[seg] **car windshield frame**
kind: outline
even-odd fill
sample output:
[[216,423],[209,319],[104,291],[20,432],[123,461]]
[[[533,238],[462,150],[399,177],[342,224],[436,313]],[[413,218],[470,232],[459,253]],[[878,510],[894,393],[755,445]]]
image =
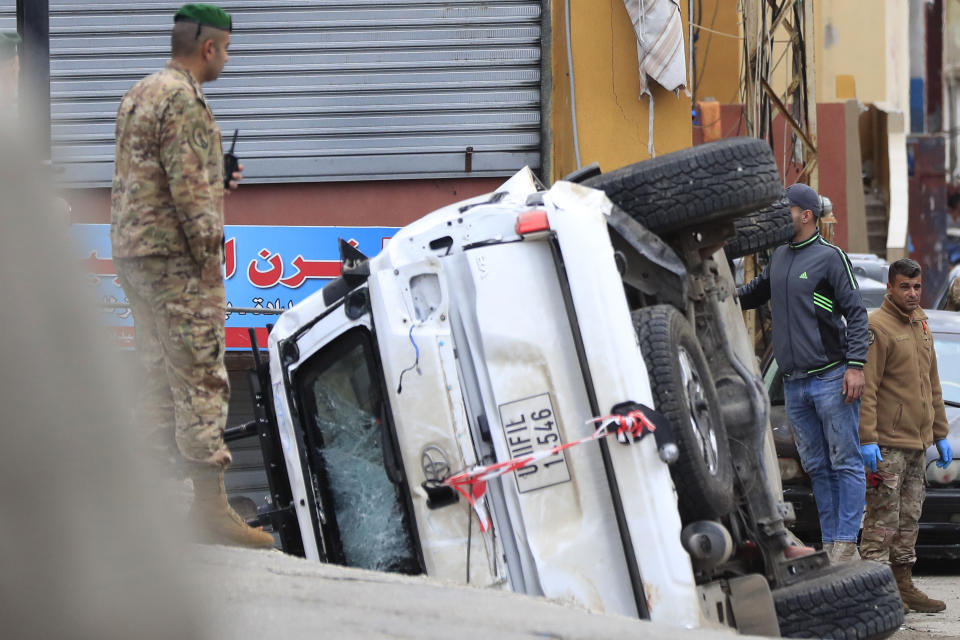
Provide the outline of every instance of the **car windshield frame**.
[[[932,330],[938,370],[944,402],[951,407],[960,408],[960,333]],[[949,377],[944,375],[945,368],[950,373]]]
[[320,529],[328,561],[357,568],[418,575],[425,570],[413,510],[396,440],[396,436],[374,335],[367,327],[357,326],[343,333],[313,355],[296,370],[293,381],[302,415],[302,433],[309,463],[311,485],[324,509]]

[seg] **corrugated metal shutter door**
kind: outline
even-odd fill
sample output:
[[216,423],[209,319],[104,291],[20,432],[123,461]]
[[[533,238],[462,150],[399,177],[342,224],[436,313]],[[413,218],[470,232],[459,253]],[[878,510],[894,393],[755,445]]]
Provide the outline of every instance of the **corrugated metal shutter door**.
[[[540,166],[540,0],[325,0],[220,2],[234,16],[230,61],[220,79],[204,87],[226,140],[239,128],[238,154],[245,164],[248,181],[265,182],[506,175],[525,165]],[[51,0],[51,84],[54,161],[64,167],[63,181],[79,186],[110,185],[114,145],[114,117],[121,95],[140,78],[162,67],[168,57],[172,15],[182,2],[82,2],[78,0]],[[472,146],[471,173],[465,172],[466,148]]]

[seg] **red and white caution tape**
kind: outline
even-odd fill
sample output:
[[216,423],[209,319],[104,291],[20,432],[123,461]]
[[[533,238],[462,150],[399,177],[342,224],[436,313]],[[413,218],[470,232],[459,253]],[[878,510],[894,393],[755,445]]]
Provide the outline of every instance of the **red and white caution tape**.
[[[569,448],[593,441],[614,433],[622,443],[641,438],[645,430],[649,432],[655,431],[655,427],[641,410],[633,410],[624,415],[610,415],[589,420],[585,424],[603,423],[592,435],[547,449],[542,449],[529,455],[486,466],[476,466],[468,470],[446,478],[444,484],[453,487],[465,498],[474,509],[478,517],[482,531],[486,532],[491,526],[485,509],[480,500],[485,496],[487,481],[501,476],[543,459],[551,457]],[[616,431],[609,430],[612,425],[617,426]]]

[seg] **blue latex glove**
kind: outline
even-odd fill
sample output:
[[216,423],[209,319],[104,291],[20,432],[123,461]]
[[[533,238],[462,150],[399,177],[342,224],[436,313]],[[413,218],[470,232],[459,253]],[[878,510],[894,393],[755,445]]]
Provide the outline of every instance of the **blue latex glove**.
[[871,472],[877,473],[877,462],[883,460],[879,447],[875,442],[870,444],[862,445],[860,448],[864,466],[868,468]]
[[940,458],[935,464],[940,468],[945,468],[949,466],[952,460],[952,450],[950,444],[945,438],[936,442],[937,449],[940,453]]

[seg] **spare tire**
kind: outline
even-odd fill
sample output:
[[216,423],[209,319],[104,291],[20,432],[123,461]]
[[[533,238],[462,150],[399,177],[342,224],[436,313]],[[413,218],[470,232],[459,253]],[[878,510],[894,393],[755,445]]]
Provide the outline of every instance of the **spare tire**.
[[794,234],[793,222],[790,213],[790,207],[787,199],[783,198],[755,212],[736,219],[734,223],[736,234],[726,242],[725,252],[728,259],[733,259],[752,254],[781,245],[791,240]]
[[669,467],[678,495],[678,508],[683,522],[717,518],[732,511],[734,507],[734,476],[726,433],[720,417],[720,404],[708,365],[692,327],[683,315],[670,305],[656,305],[635,310],[632,316],[648,372],[656,409],[670,419],[680,457]]
[[727,220],[759,209],[778,199],[783,194],[783,188],[772,152],[768,144],[760,139],[743,137],[723,140],[685,149],[599,175],[584,181],[585,185],[604,191],[612,201],[650,230],[659,233],[674,231],[700,223]]
[[856,561],[827,567],[812,574],[791,585],[772,592],[782,637],[793,638],[830,638],[840,640],[877,640],[888,637],[897,630],[904,620],[903,607],[895,579],[888,565],[870,561]]

